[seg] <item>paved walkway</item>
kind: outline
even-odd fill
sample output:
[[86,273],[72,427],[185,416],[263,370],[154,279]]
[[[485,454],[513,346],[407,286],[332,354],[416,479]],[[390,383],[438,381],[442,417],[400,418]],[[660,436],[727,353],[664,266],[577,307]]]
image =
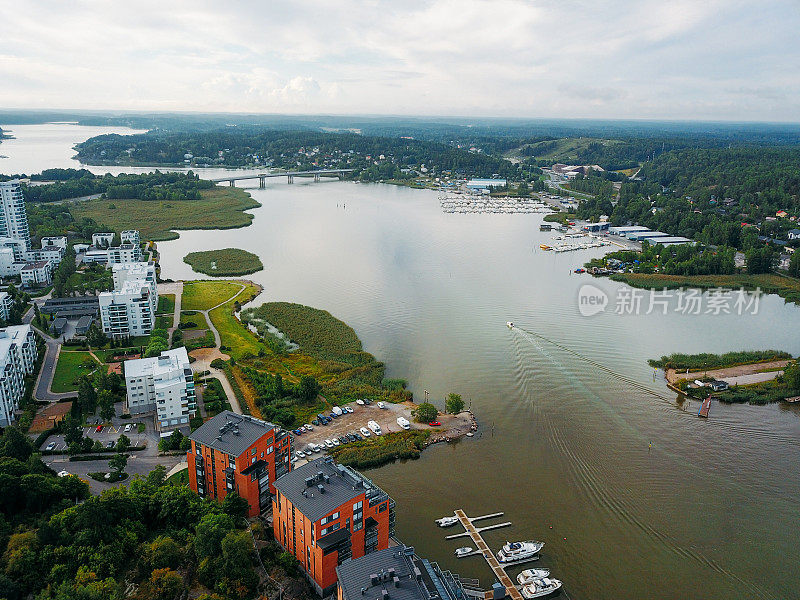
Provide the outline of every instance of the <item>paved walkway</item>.
[[40,401],[56,402],[63,399],[72,398],[77,398],[77,392],[54,393],[51,389],[52,382],[55,374],[55,370],[61,348],[61,344],[59,340],[52,337],[46,332],[33,325],[34,312],[32,306],[23,316],[22,320],[24,324],[31,324],[35,331],[42,336],[46,344],[44,359],[34,387],[34,397]]

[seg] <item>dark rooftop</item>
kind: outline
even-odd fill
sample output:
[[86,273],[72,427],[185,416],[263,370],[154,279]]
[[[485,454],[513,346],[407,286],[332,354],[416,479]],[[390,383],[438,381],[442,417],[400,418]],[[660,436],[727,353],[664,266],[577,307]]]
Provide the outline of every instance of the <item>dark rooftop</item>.
[[331,459],[319,458],[295,469],[279,478],[275,483],[275,487],[309,520],[316,521],[327,515],[339,507],[353,500],[364,493],[368,494],[376,490],[384,494],[368,480],[355,471],[334,463]]
[[213,417],[188,436],[193,440],[201,444],[237,457],[264,435],[277,429],[273,424],[249,416],[241,415],[226,410]]
[[[388,597],[392,600],[428,600],[439,595],[429,578],[424,577],[423,569],[414,562],[414,549],[401,545],[370,553],[359,558],[344,561],[336,570],[340,586],[345,600],[383,600],[383,590],[388,591]],[[435,589],[428,590],[428,586]]]

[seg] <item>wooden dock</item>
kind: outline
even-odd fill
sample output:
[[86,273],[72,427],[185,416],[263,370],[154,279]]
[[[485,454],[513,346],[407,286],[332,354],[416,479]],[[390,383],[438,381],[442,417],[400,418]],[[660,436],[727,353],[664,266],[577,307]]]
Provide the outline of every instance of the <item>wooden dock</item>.
[[[483,539],[480,532],[484,530],[497,528],[498,526],[491,526],[479,529],[474,526],[473,521],[479,518],[471,519],[465,514],[463,510],[459,509],[454,512],[465,529],[465,534],[470,536],[477,548],[478,553],[482,554],[485,559],[492,570],[497,580],[505,587],[506,593],[513,600],[524,600],[523,596],[512,580],[491,550]],[[499,524],[499,526],[505,526],[510,525],[510,523]]]

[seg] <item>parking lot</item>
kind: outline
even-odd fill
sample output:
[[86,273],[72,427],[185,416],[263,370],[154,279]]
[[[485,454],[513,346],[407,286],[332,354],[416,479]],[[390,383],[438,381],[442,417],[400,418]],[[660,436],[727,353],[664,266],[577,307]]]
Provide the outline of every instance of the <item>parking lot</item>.
[[[313,431],[306,431],[299,435],[293,435],[294,440],[293,445],[295,451],[306,451],[310,443],[324,446],[325,439],[338,438],[349,433],[356,433],[371,420],[375,421],[379,426],[383,434],[402,431],[397,422],[398,417],[405,417],[410,423],[411,429],[441,429],[423,424],[415,423],[411,414],[414,405],[410,403],[395,404],[385,403],[383,409],[379,408],[377,402],[370,405],[359,405],[354,402],[348,405],[353,409],[353,413],[344,414],[330,421],[328,425],[313,426]],[[373,432],[369,437],[374,437]],[[325,413],[328,417],[331,413]]]
[[[84,427],[83,432],[85,436],[93,440],[99,441],[105,448],[109,447],[109,442],[113,446],[123,433],[130,439],[133,446],[146,446],[148,437],[147,432],[139,433],[138,421],[124,421],[105,426],[92,426]],[[62,451],[66,452],[67,446],[64,440],[64,436],[60,434],[50,436],[42,445],[40,449],[43,450]]]

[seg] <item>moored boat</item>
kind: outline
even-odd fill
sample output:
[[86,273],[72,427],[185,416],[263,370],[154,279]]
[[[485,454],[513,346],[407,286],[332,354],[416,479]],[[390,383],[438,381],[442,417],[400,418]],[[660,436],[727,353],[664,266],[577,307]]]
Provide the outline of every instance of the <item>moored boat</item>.
[[438,519],[435,521],[438,526],[444,528],[449,527],[458,523],[459,519],[455,516],[449,516],[442,518]]
[[497,554],[498,561],[502,564],[507,564],[522,561],[533,560],[538,559],[538,555],[544,545],[544,542],[534,541],[522,541],[520,542],[507,542]]
[[523,596],[526,600],[532,600],[537,598],[541,598],[557,594],[563,583],[559,580],[546,577],[545,578],[537,579],[523,586],[521,591]]
[[455,550],[455,553],[456,557],[460,558],[468,555],[472,553],[474,548],[467,546],[464,547],[460,547]]
[[550,574],[550,569],[526,569],[517,575],[517,580],[520,585],[526,585],[537,579],[547,578]]

